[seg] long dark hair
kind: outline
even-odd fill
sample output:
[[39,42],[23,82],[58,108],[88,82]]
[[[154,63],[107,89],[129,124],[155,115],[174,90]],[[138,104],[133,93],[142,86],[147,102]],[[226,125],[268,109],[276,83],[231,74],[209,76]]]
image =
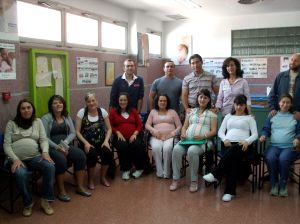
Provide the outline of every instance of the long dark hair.
[[[239,96],[238,94],[234,100],[234,104],[241,105],[247,105],[247,97],[245,95],[241,94]],[[231,113],[233,116],[236,113],[234,105],[233,105]],[[245,107],[245,111],[244,111],[246,115],[249,115],[249,112],[247,106]]]
[[66,102],[62,96],[58,95],[54,95],[49,99],[48,104],[48,110],[52,115],[54,118],[53,108],[52,110],[52,105],[54,100],[59,100],[63,105],[63,109],[61,113],[62,116],[66,117],[68,116],[68,112],[66,108]]
[[169,110],[170,108],[170,100],[167,94],[160,94],[155,98],[155,102],[154,106],[155,110],[157,110],[158,112],[159,108],[158,104],[159,98],[160,97],[162,97],[160,96],[165,97],[166,97],[167,101],[166,110]]
[[279,99],[278,102],[279,102],[284,98],[289,98],[291,101],[291,106],[289,110],[290,113],[293,113],[293,108],[292,104],[293,102],[293,98],[290,94],[286,93],[284,94],[282,94]]
[[117,99],[118,99],[118,102],[116,108],[117,113],[120,114],[122,113],[122,110],[119,104],[119,100],[120,96],[126,96],[128,103],[125,109],[125,110],[129,115],[131,111],[131,109],[129,103],[129,96],[127,92],[120,92],[120,93]]
[[[23,128],[23,129],[27,129],[31,127],[33,123],[36,118],[36,114],[35,108],[32,102],[27,99],[23,99],[21,100],[20,100],[17,106],[17,113],[13,121],[18,125],[16,126]],[[21,112],[20,110],[23,103],[29,103],[33,109],[32,116],[28,119],[26,119],[21,116]]]
[[222,66],[222,74],[224,78],[225,79],[229,78],[230,75],[229,74],[227,70],[227,68],[230,62],[233,62],[235,64],[236,68],[236,76],[241,78],[243,77],[243,73],[244,73],[242,69],[241,70],[241,65],[238,59],[232,57],[228,57],[230,58],[225,59]]
[[206,107],[206,109],[210,109],[212,106],[211,99],[211,95],[209,90],[207,89],[201,89],[197,95],[196,100],[196,107],[199,107],[199,103],[198,98],[200,95],[203,95],[209,98],[210,99]]

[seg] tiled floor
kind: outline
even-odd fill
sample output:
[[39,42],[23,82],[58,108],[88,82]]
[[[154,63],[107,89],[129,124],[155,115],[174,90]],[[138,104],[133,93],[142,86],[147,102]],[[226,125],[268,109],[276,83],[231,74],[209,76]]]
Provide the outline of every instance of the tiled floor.
[[61,224],[78,223],[91,224],[184,224],[203,223],[208,224],[212,223],[233,224],[237,223],[250,224],[286,224],[295,224],[300,222],[300,198],[295,184],[289,182],[289,198],[271,197],[268,193],[268,183],[265,184],[264,189],[252,194],[248,183],[238,188],[238,194],[236,198],[228,204],[221,201],[223,187],[214,190],[213,186],[206,188],[200,177],[200,182],[201,186],[198,192],[192,194],[188,192],[188,182],[185,177],[182,182],[184,186],[174,192],[169,192],[169,187],[171,180],[159,179],[152,173],[137,180],[132,179],[126,182],[122,181],[118,176],[113,182],[110,188],[105,187],[101,185],[97,185],[91,198],[87,198],[74,194],[74,188],[67,184],[69,192],[72,197],[72,201],[67,204],[56,200],[53,204],[56,213],[52,216],[45,216],[40,208],[38,199],[37,197],[33,215],[27,219],[21,216],[21,200],[18,211],[12,215],[0,210],[0,224],[30,224]]

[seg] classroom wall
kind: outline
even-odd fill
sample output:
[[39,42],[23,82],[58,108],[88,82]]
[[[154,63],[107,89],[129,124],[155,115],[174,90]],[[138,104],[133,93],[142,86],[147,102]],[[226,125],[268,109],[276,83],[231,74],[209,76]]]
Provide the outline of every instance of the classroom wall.
[[171,57],[172,49],[176,46],[172,40],[179,35],[185,35],[189,34],[193,36],[192,45],[193,53],[198,53],[204,57],[227,57],[231,55],[231,30],[244,29],[261,28],[286,27],[299,26],[300,16],[300,11],[295,12],[279,13],[266,14],[224,17],[220,18],[208,16],[204,17],[198,16],[200,17],[196,20],[163,22],[164,38],[164,57]]
[[[104,53],[76,50],[66,50],[69,54],[70,76],[70,96],[71,108],[70,115],[75,119],[77,111],[85,105],[84,101],[84,97],[87,92],[95,92],[98,98],[99,103],[101,107],[108,109],[109,105],[109,100],[111,88],[110,86],[105,86],[105,62],[115,62],[115,69],[116,77],[123,73],[123,63],[126,58],[130,58],[136,61],[136,55],[128,55]],[[5,103],[1,100],[0,101],[1,114],[0,119],[0,131],[3,131],[8,120],[13,118],[16,114],[16,108],[19,101],[20,100],[29,96],[28,67],[28,57],[29,49],[35,47],[23,47],[17,44],[16,49],[17,55],[16,53],[17,80],[0,80],[0,88],[1,92],[10,91],[13,98],[9,102]],[[99,66],[98,68],[99,72],[98,84],[77,85],[77,76],[76,57],[90,57],[97,58]],[[144,80],[145,88],[145,94],[143,107],[143,111],[146,111],[148,107],[147,103],[148,99],[149,89],[153,80],[162,74],[163,60],[161,59],[150,59],[151,67],[137,67],[137,74],[141,76]]]

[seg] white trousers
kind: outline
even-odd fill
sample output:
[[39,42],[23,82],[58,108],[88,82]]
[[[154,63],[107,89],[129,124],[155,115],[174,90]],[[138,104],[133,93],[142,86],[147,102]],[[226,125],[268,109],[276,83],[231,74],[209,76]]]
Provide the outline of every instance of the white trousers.
[[152,150],[153,157],[155,161],[156,167],[156,175],[159,177],[170,178],[171,170],[172,148],[173,150],[173,138],[168,139],[164,141],[158,139],[154,137],[150,137],[150,143]]

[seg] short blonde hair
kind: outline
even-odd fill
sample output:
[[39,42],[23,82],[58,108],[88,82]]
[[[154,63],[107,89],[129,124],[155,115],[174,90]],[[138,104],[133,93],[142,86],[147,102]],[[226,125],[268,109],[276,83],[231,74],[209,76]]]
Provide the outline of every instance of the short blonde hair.
[[87,92],[84,98],[86,103],[87,101],[90,97],[92,97],[96,98],[96,96],[94,92]]

